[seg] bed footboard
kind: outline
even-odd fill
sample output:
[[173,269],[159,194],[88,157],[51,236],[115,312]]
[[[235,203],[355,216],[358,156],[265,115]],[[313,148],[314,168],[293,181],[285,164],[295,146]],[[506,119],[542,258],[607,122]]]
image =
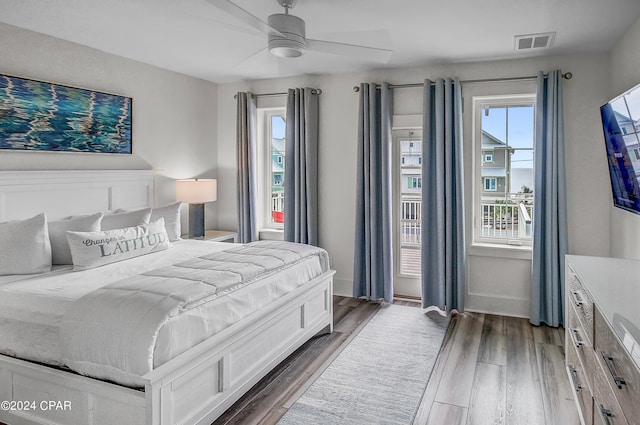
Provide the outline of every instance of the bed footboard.
[[169,425],[188,424],[210,424],[279,363],[316,334],[331,332],[333,324],[332,285],[334,270],[324,274],[175,358],[144,376],[146,383],[145,391],[139,391],[37,364],[0,355],[0,401],[10,402],[14,410],[0,409],[0,421],[13,425],[30,424],[88,425],[93,424]]

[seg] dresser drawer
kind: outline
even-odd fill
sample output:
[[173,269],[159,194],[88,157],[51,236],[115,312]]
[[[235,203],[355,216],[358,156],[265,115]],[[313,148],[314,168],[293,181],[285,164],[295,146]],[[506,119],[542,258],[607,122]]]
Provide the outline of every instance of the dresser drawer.
[[620,405],[617,400],[612,388],[609,385],[604,369],[599,364],[594,371],[594,394],[593,392],[594,401],[593,410],[594,422],[598,424],[602,423],[606,425],[629,425]]
[[[596,365],[596,361],[591,341],[586,338],[586,332],[582,324],[578,318],[578,313],[573,305],[569,305],[567,308],[567,327],[565,333],[567,350],[568,352],[568,347],[573,347],[585,371],[592,371]],[[593,392],[593,373],[588,373],[586,382],[591,392]]]
[[593,301],[583,286],[575,272],[569,267],[567,267],[566,286],[567,284],[566,297],[566,304],[574,307],[578,317],[582,324],[585,332],[584,337],[593,345],[593,332],[594,327],[593,312]]
[[584,419],[584,425],[592,425],[593,421],[592,411],[593,405],[591,390],[587,383],[584,365],[582,363],[579,359],[575,346],[569,344],[566,349],[566,362],[571,386],[573,390],[574,396],[578,402]]
[[632,425],[640,425],[640,374],[633,361],[618,340],[599,311],[596,308],[595,323],[596,330],[595,339],[595,352],[606,378],[622,408],[627,414],[627,418]]

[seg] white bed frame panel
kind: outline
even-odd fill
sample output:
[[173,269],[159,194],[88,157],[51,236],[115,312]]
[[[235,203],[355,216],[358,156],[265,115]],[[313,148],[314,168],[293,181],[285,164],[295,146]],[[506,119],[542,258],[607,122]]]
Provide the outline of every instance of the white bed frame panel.
[[[333,332],[333,271],[329,271],[150,372],[142,378],[146,381],[144,392],[136,390],[35,363],[0,355],[0,401],[35,402],[37,409],[26,411],[0,411],[0,420],[11,425],[34,424],[60,425],[141,424],[153,425],[210,424],[279,363],[315,335]],[[0,221],[30,217],[44,211],[53,218],[121,208],[129,209],[153,205],[154,172],[150,171],[113,171],[83,172],[56,171],[52,172],[0,172]],[[40,409],[42,401],[71,401],[71,410]]]

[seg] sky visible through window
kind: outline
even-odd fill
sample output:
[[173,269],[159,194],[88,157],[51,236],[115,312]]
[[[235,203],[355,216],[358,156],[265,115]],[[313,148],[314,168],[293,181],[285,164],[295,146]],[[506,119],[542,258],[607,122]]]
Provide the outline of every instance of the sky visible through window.
[[[503,142],[508,142],[509,146],[516,148],[533,148],[534,122],[534,108],[532,104],[531,106],[510,106],[508,114],[508,127],[506,118],[507,114],[507,107],[490,107],[488,116],[482,112],[482,129]],[[516,151],[511,158],[511,168],[532,168],[533,162],[533,151]],[[507,139],[507,126],[509,134]]]
[[285,122],[282,116],[273,116],[272,119],[272,136],[273,138],[284,139],[285,135]]

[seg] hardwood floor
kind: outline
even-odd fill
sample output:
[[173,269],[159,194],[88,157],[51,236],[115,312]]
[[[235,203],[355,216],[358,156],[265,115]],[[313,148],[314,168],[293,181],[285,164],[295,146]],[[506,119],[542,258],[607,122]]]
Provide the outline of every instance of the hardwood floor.
[[[561,329],[531,326],[527,320],[483,314],[467,313],[453,317],[414,421],[415,425],[486,425],[493,424],[516,425],[571,425],[580,423],[564,368],[563,333]],[[314,338],[293,354],[253,388],[239,401],[215,421],[213,425],[232,424],[274,425],[285,412],[378,310],[380,305],[350,298],[334,297],[334,334]],[[395,301],[394,303],[419,307],[418,303],[410,301]]]

